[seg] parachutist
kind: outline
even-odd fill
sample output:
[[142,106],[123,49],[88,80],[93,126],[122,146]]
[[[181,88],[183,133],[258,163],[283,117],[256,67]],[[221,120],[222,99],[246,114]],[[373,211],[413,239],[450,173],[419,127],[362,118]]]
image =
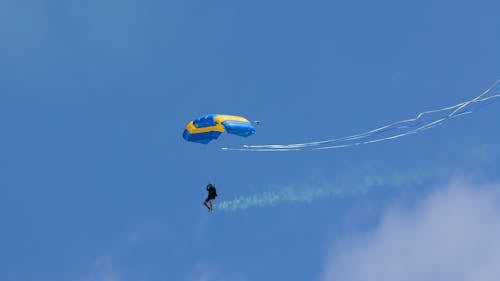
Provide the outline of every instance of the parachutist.
[[208,190],[208,195],[204,202],[204,204],[208,209],[209,213],[213,211],[213,206],[212,202],[217,196],[215,185],[211,183],[209,183],[206,188],[207,192]]
[[253,121],[256,125],[258,125],[262,122],[260,120],[257,120]]

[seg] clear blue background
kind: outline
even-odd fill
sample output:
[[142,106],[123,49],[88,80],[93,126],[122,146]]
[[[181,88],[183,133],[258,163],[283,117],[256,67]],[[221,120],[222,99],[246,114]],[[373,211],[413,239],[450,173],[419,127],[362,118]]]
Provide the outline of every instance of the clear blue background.
[[[427,110],[455,104],[478,95],[500,77],[499,1],[224,1],[31,1],[3,0],[0,9],[0,280],[320,280],[329,245],[373,228],[388,203],[410,204],[457,174],[471,175],[481,181],[498,180],[500,131],[498,103],[424,133],[388,142],[340,150],[276,153],[221,152],[220,147],[247,144],[288,143],[319,140],[362,132]],[[284,204],[241,211],[208,213],[201,203],[206,195],[204,188],[208,180],[216,180],[221,200],[275,190],[282,186],[299,184],[304,189],[318,181],[357,185],[367,176],[389,177],[395,174],[411,174],[423,172],[433,175],[424,182],[406,182],[410,188],[385,187],[363,194],[319,199],[308,204]],[[238,114],[261,122],[256,135],[245,139],[227,135],[208,145],[188,143],[180,137],[187,121],[208,113]]]

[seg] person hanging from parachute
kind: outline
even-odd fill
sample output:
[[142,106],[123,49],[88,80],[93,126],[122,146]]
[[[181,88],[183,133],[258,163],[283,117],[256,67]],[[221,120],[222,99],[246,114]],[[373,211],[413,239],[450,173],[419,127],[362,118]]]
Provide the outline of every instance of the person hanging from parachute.
[[209,212],[212,212],[213,210],[213,205],[212,201],[217,197],[217,194],[216,189],[214,184],[210,183],[209,182],[205,189],[208,191],[208,195],[204,202],[204,205],[207,207]]
[[[218,139],[220,135],[224,133],[233,134],[242,137],[247,137],[253,135],[256,131],[251,121],[241,116],[221,114],[209,114],[190,121],[189,121],[184,130],[182,135],[185,141],[203,144],[207,144],[214,140]],[[213,201],[217,196],[215,184],[209,183],[206,187],[208,195],[203,204],[207,207],[209,212],[213,211]],[[262,122],[258,120],[252,122],[257,125],[258,125]]]

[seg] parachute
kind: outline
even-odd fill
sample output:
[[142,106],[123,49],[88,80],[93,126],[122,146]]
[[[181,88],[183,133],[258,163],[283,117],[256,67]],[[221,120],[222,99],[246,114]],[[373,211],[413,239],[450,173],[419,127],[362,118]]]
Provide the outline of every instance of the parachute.
[[255,129],[250,121],[243,117],[239,116],[216,114],[210,114],[191,121],[187,124],[182,137],[187,141],[207,144],[211,141],[218,138],[225,130],[228,133],[244,137],[250,136],[255,133]]

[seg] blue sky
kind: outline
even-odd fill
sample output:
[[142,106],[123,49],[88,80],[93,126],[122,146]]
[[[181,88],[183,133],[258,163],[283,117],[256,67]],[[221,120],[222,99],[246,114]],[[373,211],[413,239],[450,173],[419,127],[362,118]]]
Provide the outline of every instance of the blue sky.
[[[499,1],[253,1],[249,2],[221,1],[23,1],[5,0],[0,3],[0,213],[0,279],[10,281],[51,280],[99,281],[158,280],[194,281],[229,280],[411,280],[417,271],[426,280],[496,280],[499,246],[492,235],[498,232],[500,155],[499,104],[494,103],[428,131],[392,141],[338,150],[267,153],[223,151],[219,148],[255,144],[307,142],[355,134],[413,116],[422,111],[455,104],[476,97],[500,77]],[[227,135],[208,145],[186,143],[181,133],[188,120],[210,113],[238,114],[261,122],[255,135],[245,139]],[[297,193],[325,188],[331,192],[308,202],[288,202],[231,212],[208,213],[201,203],[205,196],[205,183],[215,179],[220,195],[215,202],[286,190]],[[386,265],[400,261],[397,273]]]

